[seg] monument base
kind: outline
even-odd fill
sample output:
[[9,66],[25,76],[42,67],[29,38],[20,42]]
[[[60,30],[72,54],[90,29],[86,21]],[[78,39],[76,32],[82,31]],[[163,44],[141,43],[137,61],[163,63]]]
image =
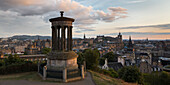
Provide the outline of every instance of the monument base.
[[74,80],[81,79],[81,71],[82,70],[78,69],[77,59],[78,55],[74,52],[73,51],[65,52],[54,52],[54,51],[50,53],[47,58],[48,58],[47,61],[46,77],[46,79],[51,79],[49,80],[54,79],[55,81],[59,80],[58,81],[64,80],[62,81],[67,82],[67,80]]

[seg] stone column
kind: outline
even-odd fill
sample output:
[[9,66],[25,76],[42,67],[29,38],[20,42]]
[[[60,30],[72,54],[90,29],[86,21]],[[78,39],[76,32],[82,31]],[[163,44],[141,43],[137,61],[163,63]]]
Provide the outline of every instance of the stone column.
[[57,51],[58,49],[58,25],[56,28],[56,42],[55,40],[56,46],[55,47]]
[[40,62],[38,60],[38,73],[40,72],[40,68],[39,70],[40,66]]
[[70,26],[70,49],[72,52],[72,28],[74,27]]
[[70,49],[70,27],[68,27],[67,30],[67,51],[71,50]]
[[61,50],[64,51],[64,36],[65,32],[64,34],[65,31],[63,25],[61,29],[62,29],[62,30],[61,43]]
[[55,31],[54,26],[50,27],[52,28],[52,49],[54,52],[54,48],[55,38],[54,40]]
[[67,68],[64,68],[63,71],[63,82],[67,82]]
[[57,29],[58,28],[54,27],[54,49],[56,52],[57,48]]
[[60,49],[61,51],[61,46],[60,48],[61,44],[60,40],[61,42],[60,37],[61,37],[60,34],[60,26],[58,26],[58,46],[57,46],[59,51]]
[[64,46],[64,50],[66,50],[66,33],[65,29],[66,31],[66,26],[64,26],[64,44],[63,42]]
[[47,75],[46,71],[47,67],[45,65],[43,68],[43,80],[46,80],[46,75]]
[[84,79],[84,67],[85,66],[81,65],[81,78]]

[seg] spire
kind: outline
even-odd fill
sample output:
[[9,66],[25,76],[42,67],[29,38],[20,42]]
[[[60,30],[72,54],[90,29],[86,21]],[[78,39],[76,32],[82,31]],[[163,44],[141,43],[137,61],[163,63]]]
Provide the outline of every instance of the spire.
[[84,39],[86,39],[85,32],[84,34]]
[[131,36],[129,36],[129,41],[128,46],[129,48],[133,47],[132,43]]
[[129,41],[131,41],[131,36],[129,36]]

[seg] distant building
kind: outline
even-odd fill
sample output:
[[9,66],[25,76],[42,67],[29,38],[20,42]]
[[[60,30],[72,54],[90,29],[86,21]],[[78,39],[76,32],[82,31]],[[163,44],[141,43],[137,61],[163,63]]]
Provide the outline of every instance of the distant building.
[[150,64],[144,59],[142,59],[139,65],[140,72],[145,73],[151,73],[152,72],[152,68],[151,64]]
[[105,60],[105,64],[100,68],[104,69],[109,70],[109,68],[114,69],[116,71],[117,71],[123,67],[123,66],[121,63],[117,62],[108,62],[107,57]]
[[26,54],[31,55],[38,54],[38,47],[37,49],[35,44],[33,45],[28,45],[27,49],[26,47],[25,50]]

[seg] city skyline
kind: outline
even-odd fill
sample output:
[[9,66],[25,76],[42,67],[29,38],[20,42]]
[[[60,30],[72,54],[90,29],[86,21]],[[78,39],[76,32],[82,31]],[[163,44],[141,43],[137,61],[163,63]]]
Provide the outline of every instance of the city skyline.
[[154,39],[170,39],[170,24],[168,20],[170,20],[170,12],[166,11],[170,8],[168,4],[170,1],[166,0],[109,0],[105,1],[93,0],[94,1],[86,0],[47,0],[49,1],[43,0],[17,0],[9,1],[11,0],[1,1],[0,6],[0,16],[1,20],[0,21],[0,37],[9,37],[15,35],[38,35],[49,36],[51,35],[50,30],[50,23],[48,19],[60,16],[59,15],[58,11],[62,10],[65,11],[64,16],[73,17],[76,19],[74,24],[73,37],[76,38],[82,37],[85,33],[87,37],[94,37],[98,35],[106,35],[114,37],[120,32],[122,33],[124,39],[128,39],[131,34],[132,39],[147,39],[145,38]]

